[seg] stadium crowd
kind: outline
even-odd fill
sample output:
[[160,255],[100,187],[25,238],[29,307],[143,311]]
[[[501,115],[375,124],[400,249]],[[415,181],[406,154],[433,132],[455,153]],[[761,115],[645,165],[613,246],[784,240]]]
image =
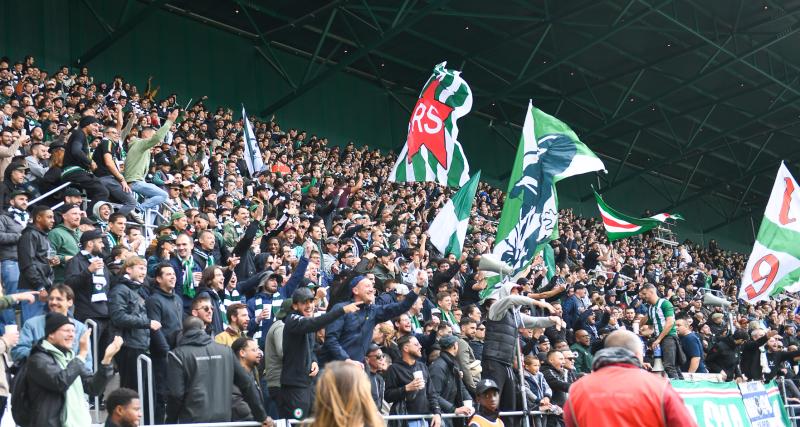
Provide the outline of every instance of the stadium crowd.
[[[67,66],[45,71],[29,55],[21,63],[0,58],[0,204],[0,272],[5,296],[0,302],[4,327],[0,347],[15,363],[0,362],[3,369],[16,372],[15,392],[0,374],[0,415],[11,398],[14,414],[28,412],[29,425],[86,426],[89,414],[84,393],[103,396],[111,425],[137,425],[137,358],[146,353],[153,361],[157,423],[305,418],[313,415],[314,385],[330,363],[343,360],[364,368],[375,407],[383,414],[434,414],[432,425],[463,425],[461,419],[440,419],[445,412],[471,416],[473,425],[493,425],[498,409],[530,408],[546,414],[532,418],[536,425],[563,425],[565,404],[574,409],[589,400],[569,400],[571,385],[597,367],[613,362],[602,350],[605,336],[622,329],[638,334],[646,350],[635,364],[679,379],[683,373],[722,373],[727,380],[796,378],[800,339],[794,298],[748,305],[736,301],[738,279],[746,256],[722,250],[713,239],[705,247],[686,241],[674,247],[647,235],[608,243],[601,221],[561,210],[553,271],[539,257],[524,277],[502,285],[487,298],[480,297],[493,273],[477,269],[481,255],[491,252],[504,194],[481,182],[462,254],[440,254],[427,242],[426,227],[454,191],[431,183],[389,183],[387,179],[395,157],[364,146],[339,145],[300,129],[282,129],[276,121],[251,120],[265,168],[251,175],[243,152],[243,124],[228,108],[209,108],[203,99],[181,110],[176,94],[161,97],[148,86],[144,91],[120,76],[106,83],[94,80],[85,66],[74,75]],[[701,290],[718,291],[733,302],[729,309],[704,304]],[[116,370],[121,388],[104,395],[105,386]],[[98,348],[92,350],[86,322],[94,322]],[[513,349],[519,339],[524,367],[518,372]],[[331,374],[320,393],[334,394],[329,385],[343,374]],[[324,408],[326,418],[347,417],[329,408]],[[523,373],[524,394],[513,388]],[[17,326],[14,305],[20,305],[21,323]],[[521,315],[510,315],[512,306],[521,306]],[[800,398],[796,388],[789,387],[790,398]]]

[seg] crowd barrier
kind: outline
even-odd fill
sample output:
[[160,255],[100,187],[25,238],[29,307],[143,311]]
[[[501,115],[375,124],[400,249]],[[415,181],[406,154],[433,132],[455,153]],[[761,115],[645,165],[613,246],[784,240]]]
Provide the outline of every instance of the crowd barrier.
[[[85,324],[91,331],[91,346],[93,361],[93,373],[97,372],[99,364],[99,360],[98,359],[99,355],[98,351],[100,330],[99,332],[97,323],[91,319],[86,319]],[[93,410],[95,419],[99,418],[100,408],[100,396],[94,396],[93,400],[94,406]]]
[[[142,425],[150,425],[154,419],[154,396],[152,360],[146,355],[142,354],[137,359],[137,375],[138,393],[145,412],[145,417],[142,421]],[[146,378],[145,376],[142,370],[143,363],[146,367]],[[146,399],[144,398],[146,390]],[[146,379],[146,384],[144,381]]]

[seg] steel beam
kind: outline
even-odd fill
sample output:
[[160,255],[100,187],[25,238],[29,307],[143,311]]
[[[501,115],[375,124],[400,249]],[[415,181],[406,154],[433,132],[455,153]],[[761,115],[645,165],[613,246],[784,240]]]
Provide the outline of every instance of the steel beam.
[[274,112],[278,109],[286,105],[326,80],[362,58],[374,50],[387,43],[393,38],[407,29],[414,25],[426,16],[428,12],[438,9],[450,0],[434,0],[418,13],[408,17],[396,26],[388,30],[381,36],[365,45],[363,48],[344,58],[335,66],[323,72],[310,81],[305,83],[271,104],[262,111],[262,116],[268,115]]
[[91,4],[89,0],[82,0],[82,2],[98,22],[105,32],[109,35],[113,34],[113,29],[100,15],[97,11]]
[[134,16],[129,19],[123,25],[119,26],[105,38],[87,50],[75,60],[75,66],[81,67],[86,65],[122,37],[134,29],[140,24],[149,18],[154,12],[169,0],[155,0],[149,3],[148,2],[146,7]]
[[301,80],[301,84],[304,84],[307,80],[310,74],[311,69],[323,45],[330,30],[330,28],[336,16],[338,9],[334,8],[331,12],[325,26],[322,34],[312,55],[312,59],[311,60],[306,68],[303,78]]

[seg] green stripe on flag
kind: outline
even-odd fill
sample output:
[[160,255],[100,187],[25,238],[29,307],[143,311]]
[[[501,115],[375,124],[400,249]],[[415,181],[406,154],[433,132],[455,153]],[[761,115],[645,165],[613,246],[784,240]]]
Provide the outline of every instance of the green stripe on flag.
[[[435,94],[435,98],[441,102],[441,93],[451,86],[456,78],[452,72],[446,72],[443,79],[440,82],[438,86]],[[448,105],[453,105],[449,102],[444,102]]]
[[412,163],[414,175],[414,181],[422,181],[426,180],[426,172],[425,159],[421,148],[412,158]]
[[458,239],[457,233],[453,233],[450,237],[450,240],[444,255],[451,253],[457,258],[461,257],[462,246]]
[[466,100],[470,95],[468,88],[463,84],[461,84],[454,94],[451,97],[448,103],[458,107],[464,104]]
[[395,182],[405,182],[407,178],[407,161],[405,158],[405,149],[401,154],[400,162],[397,167],[395,177]]
[[800,233],[780,226],[774,223],[765,216],[762,221],[757,238],[757,241],[770,250],[787,253],[800,260],[800,246],[797,245],[800,240]]
[[451,163],[448,172],[448,185],[452,187],[460,186],[461,177],[464,171],[464,156],[459,145],[455,145],[453,150],[453,154]]

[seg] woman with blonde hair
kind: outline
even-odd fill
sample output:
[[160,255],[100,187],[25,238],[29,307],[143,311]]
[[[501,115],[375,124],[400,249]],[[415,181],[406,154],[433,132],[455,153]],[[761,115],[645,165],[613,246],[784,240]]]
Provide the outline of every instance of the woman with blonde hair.
[[365,372],[358,364],[352,362],[336,361],[327,364],[316,387],[316,398],[314,406],[314,420],[311,424],[312,427],[383,427],[384,423],[372,398],[370,384]]

